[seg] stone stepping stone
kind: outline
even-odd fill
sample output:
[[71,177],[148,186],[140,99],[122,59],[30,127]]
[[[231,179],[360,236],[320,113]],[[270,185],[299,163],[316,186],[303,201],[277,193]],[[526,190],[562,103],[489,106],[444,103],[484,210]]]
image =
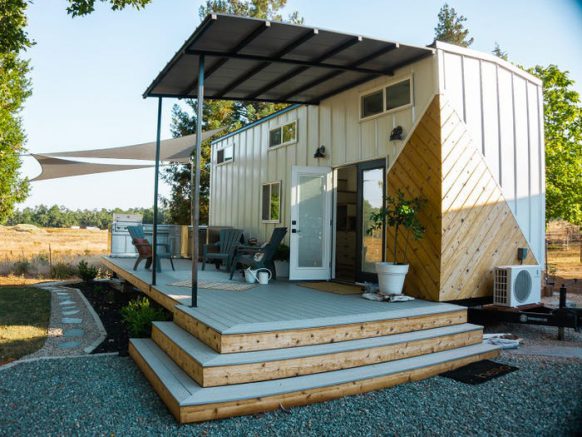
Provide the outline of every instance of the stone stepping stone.
[[66,337],[82,337],[84,334],[84,330],[74,328],[76,329],[68,329],[64,331],[63,336]]
[[76,314],[80,312],[79,310],[75,309],[70,309],[72,310],[64,311],[61,313],[65,316],[71,316]]
[[60,343],[59,346],[59,348],[64,349],[71,349],[79,346],[81,342],[77,341],[70,341],[68,342]]
[[74,302],[70,300],[65,300],[67,301],[61,301],[60,304],[61,306],[70,305],[75,305],[75,302]]
[[62,319],[62,323],[67,324],[78,324],[82,323],[82,319],[78,318],[70,318],[66,317]]

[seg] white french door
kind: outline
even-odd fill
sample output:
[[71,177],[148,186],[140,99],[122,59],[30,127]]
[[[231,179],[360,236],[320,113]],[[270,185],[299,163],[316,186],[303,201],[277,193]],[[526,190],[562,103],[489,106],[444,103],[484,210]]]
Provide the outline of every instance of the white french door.
[[290,262],[290,280],[330,280],[331,242],[331,214],[332,192],[332,172],[330,167],[306,167],[292,166],[291,206]]

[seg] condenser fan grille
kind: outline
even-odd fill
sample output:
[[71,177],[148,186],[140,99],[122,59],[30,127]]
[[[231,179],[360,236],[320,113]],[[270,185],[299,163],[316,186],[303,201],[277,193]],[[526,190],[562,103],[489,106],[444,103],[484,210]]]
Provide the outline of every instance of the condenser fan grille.
[[515,279],[514,286],[514,293],[515,297],[518,302],[522,302],[526,301],[529,297],[531,293],[532,287],[532,281],[530,273],[528,271],[522,270],[517,275]]

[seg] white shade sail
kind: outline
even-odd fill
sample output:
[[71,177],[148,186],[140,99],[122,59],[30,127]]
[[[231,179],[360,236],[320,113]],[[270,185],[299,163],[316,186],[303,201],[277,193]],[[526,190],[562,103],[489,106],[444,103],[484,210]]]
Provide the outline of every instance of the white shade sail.
[[41,173],[30,181],[36,181],[92,174],[129,170],[148,168],[154,167],[151,165],[128,165],[110,164],[90,163],[57,158],[38,154],[31,154],[41,165],[42,169]]
[[[110,148],[60,152],[54,152],[44,153],[38,156],[89,158],[118,159],[126,159],[151,161],[155,160],[156,141],[145,143],[119,147]],[[189,161],[196,142],[196,134],[160,141],[160,161],[180,162],[185,163]],[[222,130],[222,128],[208,131],[202,133],[202,141],[204,141]]]

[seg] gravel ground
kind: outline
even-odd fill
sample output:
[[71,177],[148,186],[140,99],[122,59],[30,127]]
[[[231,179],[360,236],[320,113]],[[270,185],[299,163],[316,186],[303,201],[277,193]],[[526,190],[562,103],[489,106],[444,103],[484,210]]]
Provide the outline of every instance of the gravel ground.
[[582,429],[582,360],[503,356],[498,361],[520,367],[517,371],[476,386],[463,384],[447,378],[437,377],[380,391],[290,410],[184,426],[177,424],[129,357],[95,356],[25,363],[0,372],[0,435],[111,435],[136,436],[153,435],[260,436],[273,435],[290,436],[305,435],[342,436],[387,435],[481,435],[568,436]]

